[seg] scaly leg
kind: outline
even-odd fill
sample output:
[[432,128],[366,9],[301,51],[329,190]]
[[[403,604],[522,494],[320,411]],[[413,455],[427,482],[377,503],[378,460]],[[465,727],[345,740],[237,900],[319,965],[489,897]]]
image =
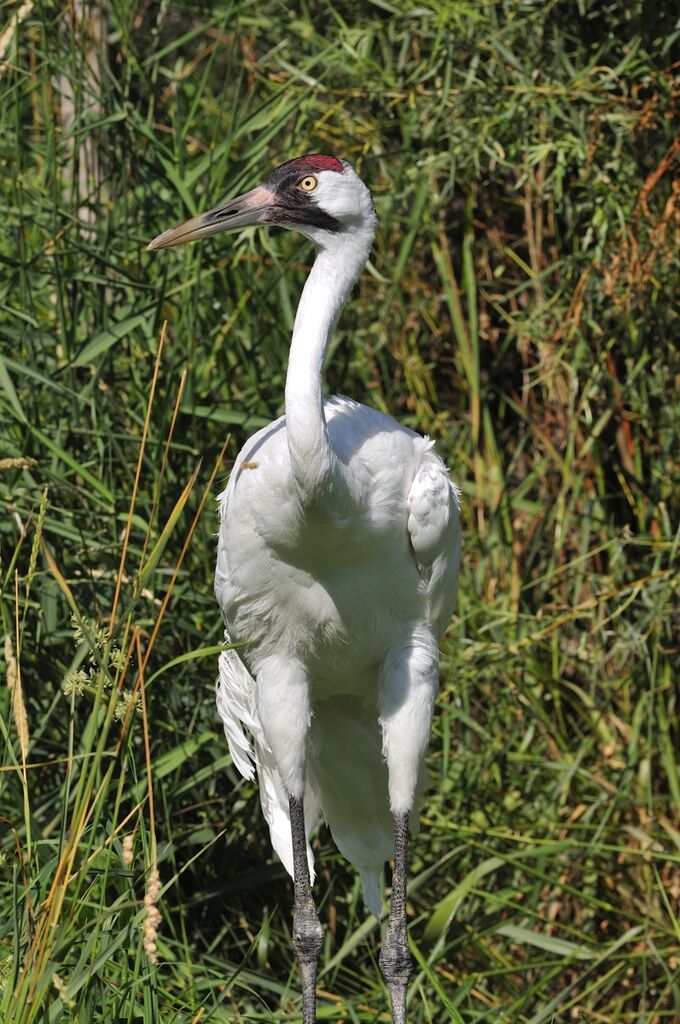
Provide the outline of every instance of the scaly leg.
[[408,813],[399,813],[394,815],[394,863],[390,909],[386,933],[379,959],[380,967],[387,984],[391,1000],[393,1024],[406,1024],[406,1003],[407,985],[412,969],[412,961],[408,948],[406,916],[406,899],[408,826]]
[[294,946],[297,957],[302,983],[303,1005],[303,1024],[316,1024],[316,976],[323,939],[322,927],[317,914],[312,896],[307,858],[303,799],[290,796],[289,801],[294,869]]

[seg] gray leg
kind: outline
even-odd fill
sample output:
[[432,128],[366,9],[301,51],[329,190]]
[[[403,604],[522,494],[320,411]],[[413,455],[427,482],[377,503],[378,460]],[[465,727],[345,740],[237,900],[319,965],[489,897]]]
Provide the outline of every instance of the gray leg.
[[412,961],[408,948],[406,913],[407,852],[408,836],[408,812],[394,814],[394,863],[390,909],[386,933],[379,959],[380,967],[387,984],[391,1000],[393,1024],[406,1024],[406,1000],[407,986],[412,968]]
[[294,867],[294,947],[296,952],[302,983],[303,1005],[303,1024],[316,1024],[316,979],[318,963],[323,940],[323,932],[312,897],[307,858],[303,799],[290,796],[289,801]]

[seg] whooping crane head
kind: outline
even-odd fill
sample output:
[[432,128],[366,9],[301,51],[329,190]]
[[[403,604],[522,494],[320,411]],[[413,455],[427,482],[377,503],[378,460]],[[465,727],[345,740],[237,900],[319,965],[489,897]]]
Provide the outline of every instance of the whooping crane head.
[[291,160],[275,168],[263,184],[208,211],[160,234],[146,247],[151,250],[169,247],[252,225],[276,225],[300,232],[321,247],[330,246],[338,235],[369,231],[372,237],[376,223],[376,216],[370,192],[348,163],[330,156],[314,154]]

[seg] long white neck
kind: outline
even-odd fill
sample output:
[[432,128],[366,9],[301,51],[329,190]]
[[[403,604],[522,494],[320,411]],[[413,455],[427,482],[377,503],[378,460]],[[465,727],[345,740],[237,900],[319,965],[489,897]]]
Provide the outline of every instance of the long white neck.
[[338,466],[329,438],[324,412],[322,382],[323,368],[330,338],[347,296],[366,261],[375,230],[372,224],[329,237],[333,240],[318,248],[316,259],[306,282],[297,311],[291,344],[285,394],[285,410],[289,453],[297,491],[302,500],[311,503],[323,498],[337,486]]

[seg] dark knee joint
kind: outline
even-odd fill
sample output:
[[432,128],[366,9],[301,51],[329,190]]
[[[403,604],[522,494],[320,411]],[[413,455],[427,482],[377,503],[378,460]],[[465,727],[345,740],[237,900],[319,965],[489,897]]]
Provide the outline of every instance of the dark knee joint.
[[403,942],[386,938],[381,950],[379,958],[379,963],[382,974],[387,982],[405,984],[408,980],[412,972],[413,962],[407,945]]
[[295,951],[298,958],[303,962],[318,961],[323,943],[323,930],[320,922],[313,907],[295,910],[294,917],[293,942]]

